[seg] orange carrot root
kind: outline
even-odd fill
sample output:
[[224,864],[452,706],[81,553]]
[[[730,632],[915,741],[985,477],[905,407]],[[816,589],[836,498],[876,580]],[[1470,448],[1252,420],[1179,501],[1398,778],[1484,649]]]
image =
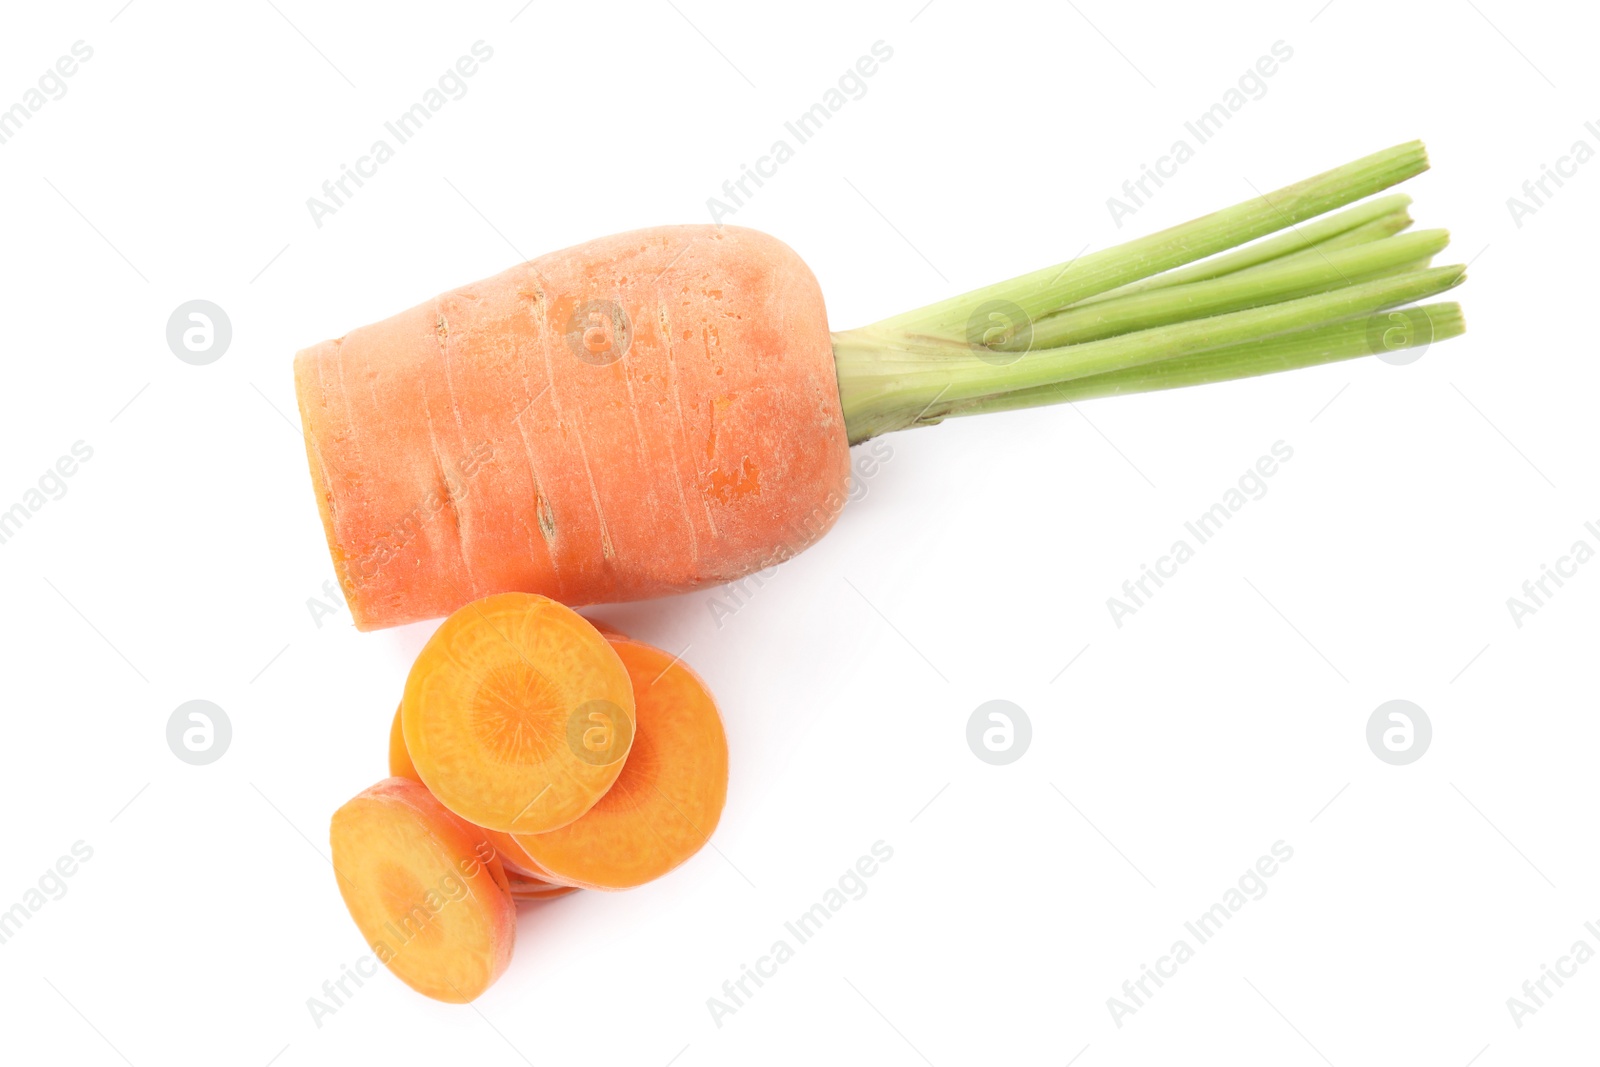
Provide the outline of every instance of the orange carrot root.
[[686,591],[759,571],[805,548],[831,526],[848,493],[848,450],[826,311],[815,277],[795,253],[776,239],[748,229],[701,225],[660,227],[604,238],[537,259],[297,354],[294,375],[309,464],[334,565],[357,627],[366,630],[447,614],[477,596],[504,591],[535,591],[574,605],[628,600]]

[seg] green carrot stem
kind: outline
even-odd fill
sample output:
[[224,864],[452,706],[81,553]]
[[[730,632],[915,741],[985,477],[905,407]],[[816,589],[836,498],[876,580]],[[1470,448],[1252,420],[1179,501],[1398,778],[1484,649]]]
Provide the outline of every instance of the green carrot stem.
[[1396,235],[1409,228],[1414,223],[1408,212],[1402,211],[1388,214],[1371,222],[1337,235],[1310,247],[1289,253],[1272,260],[1240,270],[1233,276],[1257,274],[1306,261],[1326,253],[1384,239]]
[[990,350],[1017,350],[1023,347],[1050,348],[1087,342],[1153,327],[1284,301],[1345,286],[1405,268],[1408,264],[1431,257],[1448,246],[1447,231],[1429,230],[1326,252],[1319,248],[1291,262],[1275,261],[1256,269],[1183,285],[1150,290],[1103,302],[1074,305],[997,345]]
[[1405,304],[1451,288],[1463,280],[1465,267],[1451,266],[1373,280],[1280,303],[1161,326],[1081,344],[1017,353],[994,352],[946,343],[879,336],[871,329],[834,335],[834,347],[847,433],[852,443],[913,424],[933,404],[974,399],[1154,363]]
[[[1426,345],[1463,334],[1465,326],[1459,303],[1442,302],[1321,325],[1268,338],[1229,345],[1198,354],[959,403],[934,403],[915,424],[930,424],[947,417],[979,414],[1212,383],[1273,373]],[[1399,324],[1391,318],[1397,314],[1403,317]]]
[[1004,301],[1015,306],[1032,321],[1055,309],[1240,245],[1365,197],[1424,171],[1428,165],[1423,144],[1415,141],[1387,149],[1265,195],[1256,196],[1234,206],[1160,232],[931,305],[875,324],[880,332],[955,340],[964,339],[973,312],[988,302]]
[[1070,307],[1078,307],[1149,290],[1200,281],[1248,270],[1266,269],[1297,256],[1314,254],[1315,249],[1329,250],[1358,244],[1397,233],[1411,225],[1412,221],[1406,209],[1412,202],[1411,197],[1401,192],[1373,199],[1294,227],[1290,230],[1180,268],[1164,272],[1079,301]]

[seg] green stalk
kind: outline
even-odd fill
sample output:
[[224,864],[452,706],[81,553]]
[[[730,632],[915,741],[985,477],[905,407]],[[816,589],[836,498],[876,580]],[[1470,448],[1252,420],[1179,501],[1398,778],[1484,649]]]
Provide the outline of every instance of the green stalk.
[[1306,261],[1328,252],[1348,248],[1394,236],[1409,228],[1414,223],[1408,212],[1402,211],[1386,215],[1378,219],[1318,243],[1312,247],[1291,252],[1268,262],[1248,267],[1236,272],[1235,276],[1255,274]]
[[1405,194],[1388,195],[1318,218],[1428,168],[1421,142],[1411,141],[1177,227],[860,328],[832,334],[839,390],[849,443],[945,417],[1235,378],[1367,354],[1420,342],[1398,327],[1378,328],[1379,344],[1367,332],[1392,321],[1412,324],[1434,341],[1453,337],[1463,330],[1459,307],[1451,303],[1376,315],[1450,289],[1464,280],[1465,267],[1429,267],[1448,239],[1443,230],[1400,235],[1411,223]]
[[913,425],[933,404],[960,402],[1177,358],[1405,304],[1452,288],[1464,278],[1465,267],[1451,266],[1362,282],[1329,292],[1078,344],[1021,353],[1002,353],[916,338],[891,339],[858,331],[834,336],[835,359],[847,432],[851,443]]
[[1398,338],[1388,339],[1395,331],[1389,313],[1348,319],[1263,339],[1220,347],[1203,353],[958,403],[934,403],[914,425],[933,424],[946,417],[980,414],[1233,380],[1416,347],[1458,336],[1466,329],[1459,303],[1441,302],[1404,310],[1405,328]]
[[1004,300],[1033,321],[1060,307],[1231,248],[1356,201],[1422,172],[1429,166],[1422,143],[1415,141],[1389,148],[1286,187],[1167,230],[888,319],[868,328],[878,333],[964,341],[973,312],[983,304]]
[[1164,272],[1079,301],[1072,306],[1082,306],[1152,289],[1200,281],[1247,270],[1268,268],[1298,255],[1346,247],[1398,233],[1412,224],[1406,209],[1413,201],[1407,194],[1398,193],[1377,198],[1295,227],[1290,230],[1180,268]]
[[992,350],[1018,350],[1025,347],[1051,348],[1091,341],[1166,324],[1278,302],[1333,289],[1398,271],[1441,252],[1450,240],[1445,230],[1428,230],[1330,251],[1319,247],[1251,269],[1184,285],[1152,289],[1105,301],[1075,305],[1034,325],[1030,334],[1020,334]]

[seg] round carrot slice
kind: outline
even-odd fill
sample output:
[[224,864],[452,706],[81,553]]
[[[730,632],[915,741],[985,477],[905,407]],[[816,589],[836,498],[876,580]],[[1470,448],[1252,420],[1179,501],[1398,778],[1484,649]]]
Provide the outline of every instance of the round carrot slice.
[[406,748],[402,727],[401,707],[397,706],[391,729],[389,741],[389,772],[391,776],[406,778],[421,783],[420,778]]
[[613,786],[585,815],[564,828],[538,834],[513,833],[512,838],[547,879],[587,888],[615,890],[635,887],[663,875],[691,857],[707,842],[719,819],[725,801],[728,777],[728,750],[723,725],[714,700],[701,680],[679,660],[660,650],[625,637],[611,635],[610,639],[634,684],[636,721],[633,747]]
[[582,616],[553,600],[534,594],[504,593],[472,602],[450,616],[423,647],[407,679],[401,711],[404,744],[422,782],[449,809],[476,826],[509,832],[540,833],[564,826],[588,811],[617,779],[634,737],[634,699],[628,671],[605,638]]
[[344,902],[375,956],[406,984],[431,998],[456,1003],[471,1001],[492,985],[509,963],[515,936],[515,906],[497,856],[481,834],[448,811],[420,783],[393,776],[361,792],[334,813],[330,832],[333,865]]

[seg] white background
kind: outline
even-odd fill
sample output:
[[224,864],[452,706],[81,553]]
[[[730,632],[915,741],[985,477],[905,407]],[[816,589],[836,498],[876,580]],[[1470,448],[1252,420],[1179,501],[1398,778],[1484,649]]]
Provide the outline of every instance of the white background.
[[[0,44],[0,106],[9,106],[78,39],[95,54],[0,152],[6,339],[0,509],[15,503],[79,439],[94,455],[0,552],[6,698],[0,910],[18,901],[80,839],[94,854],[0,951],[4,1059],[92,1064],[567,1063],[1060,1063],[1511,1064],[1593,1057],[1600,961],[1585,966],[1519,1029],[1505,1003],[1600,921],[1600,866],[1594,858],[1596,563],[1516,628],[1505,603],[1598,520],[1592,255],[1600,163],[1587,165],[1519,228],[1505,201],[1582,137],[1594,147],[1593,13],[1577,5],[1349,0],[1230,4],[733,2],[357,4],[103,0],[11,8]],[[867,86],[730,221],[780,235],[816,270],[836,329],[850,327],[1184,220],[1413,136],[1427,139],[1435,169],[1409,184],[1419,225],[1452,227],[1470,333],[1401,368],[1369,360],[1248,382],[949,423],[888,438],[893,453],[830,533],[717,626],[710,592],[594,612],[691,662],[719,695],[731,739],[733,781],[715,847],[654,886],[523,909],[512,968],[473,1008],[431,1003],[382,972],[318,1026],[306,1002],[365,953],[325,860],[328,816],[385,772],[386,732],[407,667],[434,624],[359,635],[342,609],[317,625],[306,605],[332,577],[294,420],[293,352],[529,257],[616,230],[707,219],[705,202],[881,39],[895,52]],[[1280,439],[1295,458],[1145,609],[1116,628],[1105,603]],[[320,229],[304,204],[480,38],[495,50],[467,88]],[[879,839],[895,854],[824,931],[719,1028],[705,1005]],[[1281,39],[1294,58],[1119,231],[1105,203]],[[1106,1002],[1281,839],[1295,854],[1223,931],[1118,1028]],[[1394,697],[1416,701],[1433,720],[1433,747],[1410,767],[1380,763],[1364,741],[1372,709]],[[235,332],[225,357],[201,368],[174,359],[163,334],[173,308],[197,297],[223,306]],[[220,762],[192,768],[166,748],[167,716],[196,697],[224,707],[235,736]],[[992,768],[966,748],[968,714],[996,697],[1026,709],[1034,740],[1020,762]]]

